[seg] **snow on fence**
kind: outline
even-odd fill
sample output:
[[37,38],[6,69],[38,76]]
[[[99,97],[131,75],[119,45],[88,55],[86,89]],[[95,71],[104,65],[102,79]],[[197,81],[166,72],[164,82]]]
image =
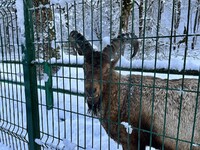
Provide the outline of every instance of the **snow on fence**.
[[[84,64],[84,57],[77,54],[76,49],[71,47],[68,37],[71,30],[76,30],[82,33],[92,46],[95,51],[99,51],[108,44],[119,34],[127,32],[133,32],[137,35],[140,46],[140,50],[134,58],[130,58],[133,49],[130,45],[126,45],[125,48],[120,50],[119,54],[124,53],[120,58],[117,64],[116,70],[123,74],[136,74],[149,75],[166,79],[193,78],[200,79],[200,73],[200,36],[199,26],[200,16],[200,4],[199,0],[184,1],[145,0],[135,1],[124,0],[120,1],[116,0],[110,1],[88,0],[84,1],[62,0],[41,1],[37,0],[2,0],[0,3],[0,145],[6,147],[4,149],[32,150],[47,149],[63,149],[67,150],[80,149],[93,149],[97,150],[106,149],[122,149],[122,147],[110,138],[100,123],[99,119],[89,114],[85,96],[85,81],[84,72],[82,68]],[[121,122],[130,134],[137,130],[126,122]],[[196,147],[200,146],[200,142],[192,144]]]

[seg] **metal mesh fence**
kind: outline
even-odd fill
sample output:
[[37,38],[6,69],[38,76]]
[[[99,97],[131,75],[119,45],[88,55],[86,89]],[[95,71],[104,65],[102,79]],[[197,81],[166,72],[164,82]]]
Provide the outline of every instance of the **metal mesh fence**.
[[[161,0],[120,1],[116,0],[112,1],[89,0],[83,1],[44,1],[30,0],[18,1],[0,1],[0,142],[13,149],[25,150],[54,149],[94,149],[98,150],[105,149],[111,150],[120,149],[143,149],[148,146],[159,149],[200,149],[200,138],[199,134],[200,114],[199,96],[200,92],[200,65],[199,24],[200,18],[199,8],[200,0],[178,1],[174,0],[169,2]],[[135,50],[138,41],[139,48],[135,56],[131,58]],[[100,115],[89,113],[88,109],[93,112],[97,111]],[[96,110],[96,96],[99,104]],[[117,59],[116,68],[112,67]],[[96,58],[96,51],[101,54]],[[112,79],[116,74],[116,80]],[[112,92],[116,88],[117,93]],[[184,134],[191,137],[183,137]],[[110,65],[109,70],[105,68]],[[101,92],[96,94],[96,90]],[[113,115],[115,109],[117,113]],[[162,118],[158,118],[161,114]]]

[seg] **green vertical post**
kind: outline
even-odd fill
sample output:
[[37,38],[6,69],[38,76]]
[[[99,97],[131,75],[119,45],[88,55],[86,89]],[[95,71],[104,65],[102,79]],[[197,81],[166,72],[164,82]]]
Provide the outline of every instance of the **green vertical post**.
[[37,84],[36,67],[32,62],[35,58],[34,43],[33,45],[34,39],[33,27],[31,14],[29,11],[29,7],[30,9],[32,5],[30,0],[24,0],[24,14],[25,34],[25,45],[22,46],[23,54],[23,59],[24,79],[25,88],[26,106],[27,128],[28,134],[29,146],[29,150],[39,150],[41,149],[40,145],[35,144],[35,139],[40,139],[39,117],[38,100]]
[[47,109],[49,110],[53,108],[53,96],[52,85],[52,81],[51,70],[50,66],[48,62],[45,62],[44,65],[44,71],[47,77],[46,76],[45,82],[45,86],[46,100]]

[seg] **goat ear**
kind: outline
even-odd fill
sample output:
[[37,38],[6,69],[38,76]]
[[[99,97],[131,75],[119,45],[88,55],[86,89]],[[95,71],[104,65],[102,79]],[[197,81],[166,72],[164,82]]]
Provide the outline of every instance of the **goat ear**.
[[108,56],[112,56],[112,52],[111,47],[112,46],[108,45],[103,49],[103,53],[107,55]]
[[[105,53],[110,59],[113,54],[111,48],[110,44],[109,46],[108,44],[103,50],[104,55]],[[115,58],[111,61],[110,66],[112,68],[114,68],[118,61],[120,57],[121,56],[115,56]]]

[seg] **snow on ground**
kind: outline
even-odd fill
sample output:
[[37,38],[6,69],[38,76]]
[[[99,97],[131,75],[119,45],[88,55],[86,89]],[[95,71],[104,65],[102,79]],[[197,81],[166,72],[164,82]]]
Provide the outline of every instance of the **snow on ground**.
[[[155,63],[155,60],[151,59],[144,59],[146,60],[136,59],[128,60],[126,57],[122,56],[121,56],[116,66],[118,66],[124,68],[132,68],[136,69],[144,67],[142,68],[145,69],[154,69],[156,64],[156,69],[165,69],[167,70],[170,63],[170,67],[168,68],[175,70],[180,71],[184,69],[184,61],[183,57],[172,57],[170,62],[169,63],[169,59],[164,59],[160,60],[158,59]],[[53,57],[50,61],[49,59],[49,63],[54,64],[54,63],[75,64],[83,64],[83,60],[84,60],[83,56],[76,56],[66,55],[64,61],[63,59],[57,60],[56,61]],[[200,69],[200,58],[187,57],[186,60],[185,70],[195,70],[199,71]],[[42,61],[38,60],[36,61],[40,62]]]
[[0,142],[0,150],[13,150],[7,146],[6,146]]

